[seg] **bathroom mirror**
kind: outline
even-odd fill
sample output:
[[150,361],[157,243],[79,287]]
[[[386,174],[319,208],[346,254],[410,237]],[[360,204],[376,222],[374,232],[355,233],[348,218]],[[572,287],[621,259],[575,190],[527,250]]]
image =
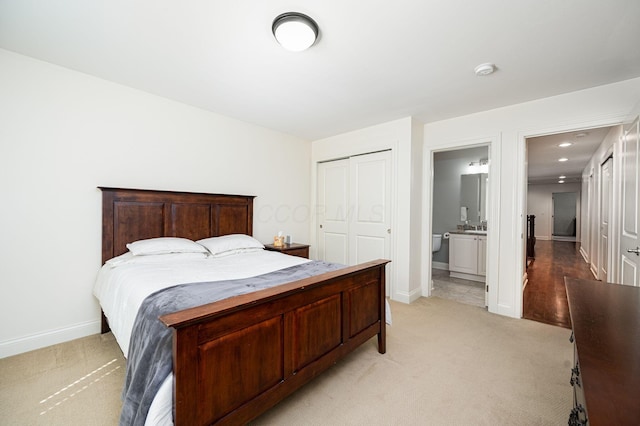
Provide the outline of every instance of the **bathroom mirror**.
[[[470,224],[478,224],[482,221],[486,221],[487,189],[488,173],[479,173],[477,174],[465,174],[461,175],[461,187],[460,202],[462,213],[462,208],[466,207],[466,211],[467,219]],[[461,213],[461,221],[465,222]]]

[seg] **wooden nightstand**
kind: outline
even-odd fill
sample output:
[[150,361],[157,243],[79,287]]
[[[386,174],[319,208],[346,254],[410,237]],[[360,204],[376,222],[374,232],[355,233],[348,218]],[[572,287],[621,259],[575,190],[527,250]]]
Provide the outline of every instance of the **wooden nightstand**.
[[277,247],[272,244],[265,244],[265,249],[272,251],[278,251],[285,254],[306,258],[310,257],[309,256],[309,245],[293,243],[289,244],[285,244],[281,247]]

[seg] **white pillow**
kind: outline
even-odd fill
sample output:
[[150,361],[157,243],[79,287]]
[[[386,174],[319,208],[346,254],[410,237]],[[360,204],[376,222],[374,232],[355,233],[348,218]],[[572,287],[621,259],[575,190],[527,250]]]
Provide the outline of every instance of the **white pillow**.
[[264,249],[264,245],[254,238],[250,236],[242,234],[233,234],[224,236],[205,238],[207,239],[198,240],[197,243],[205,247],[213,256],[222,256],[227,254],[231,254],[249,249]]
[[105,262],[105,265],[114,268],[121,265],[140,264],[150,264],[174,262],[181,262],[208,258],[209,254],[205,252],[195,253],[196,252],[178,253],[166,253],[155,255],[134,256],[130,251]]
[[257,247],[252,247],[254,248],[248,248],[234,249],[221,252],[214,254],[213,253],[210,257],[214,258],[218,258],[237,254],[249,253],[251,252],[262,251],[265,249]]
[[169,237],[161,237],[159,238],[155,238],[136,241],[125,245],[134,256],[150,255],[172,253],[206,253],[206,249],[202,246],[191,240],[185,238]]

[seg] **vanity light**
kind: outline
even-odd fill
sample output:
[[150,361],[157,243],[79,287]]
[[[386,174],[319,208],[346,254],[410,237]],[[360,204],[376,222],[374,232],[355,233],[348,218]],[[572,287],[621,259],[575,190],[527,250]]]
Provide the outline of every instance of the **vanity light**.
[[481,160],[477,162],[470,162],[469,165],[468,173],[470,174],[483,173],[488,173],[489,169],[488,162],[487,160]]
[[296,52],[303,51],[310,47],[316,42],[318,35],[318,26],[314,20],[308,16],[297,12],[288,12],[280,15],[275,18],[272,25],[272,32],[278,43],[288,50]]
[[568,161],[568,158],[564,157],[560,158],[557,160],[560,162],[564,162]]
[[567,147],[572,145],[572,143],[570,142],[564,142],[558,145],[558,146],[562,148]]

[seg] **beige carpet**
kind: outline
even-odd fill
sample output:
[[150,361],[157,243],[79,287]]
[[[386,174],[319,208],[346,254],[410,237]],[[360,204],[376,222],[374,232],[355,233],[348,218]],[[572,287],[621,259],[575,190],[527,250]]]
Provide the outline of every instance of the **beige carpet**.
[[[388,328],[387,354],[379,355],[374,338],[318,378],[254,421],[254,425],[566,425],[572,402],[572,390],[569,382],[573,347],[568,341],[570,330],[525,320],[512,319],[490,314],[483,309],[433,297],[420,299],[411,306],[392,302],[393,325]],[[112,336],[93,336],[25,354],[0,360],[0,423],[10,425],[116,425],[120,408],[119,396],[124,374],[124,360]]]

